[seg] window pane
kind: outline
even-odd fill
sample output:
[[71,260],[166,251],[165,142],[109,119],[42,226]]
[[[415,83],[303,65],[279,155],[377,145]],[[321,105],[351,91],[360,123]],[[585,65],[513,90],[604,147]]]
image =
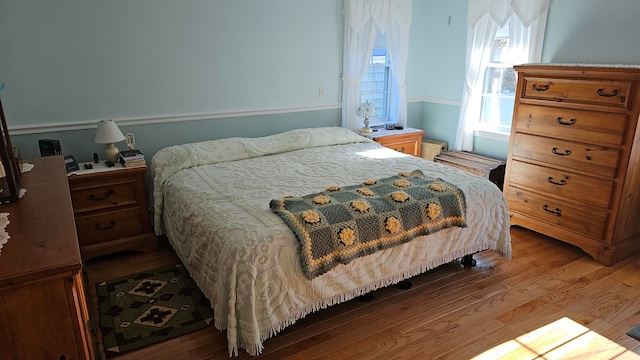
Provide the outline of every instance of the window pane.
[[388,109],[389,105],[390,77],[390,73],[389,58],[387,53],[387,49],[381,48],[375,48],[370,59],[370,64],[361,83],[361,96],[362,102],[368,101],[375,105],[377,112],[375,119],[371,119],[373,123],[377,119],[380,121],[385,121],[389,119]]
[[387,49],[385,48],[374,48],[372,57],[371,58],[369,63],[372,64],[387,64],[388,62]]
[[516,79],[516,73],[512,67],[488,67],[485,71],[481,117],[481,123],[488,124],[499,127],[510,127],[512,118],[515,97]]
[[493,63],[510,63],[510,58],[509,53],[510,47],[509,26],[508,22],[504,27],[500,28],[497,32],[492,45],[490,56]]

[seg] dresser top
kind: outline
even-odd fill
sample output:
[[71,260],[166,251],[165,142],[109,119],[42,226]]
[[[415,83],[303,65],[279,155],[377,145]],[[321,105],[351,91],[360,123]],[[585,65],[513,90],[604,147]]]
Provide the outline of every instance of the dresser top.
[[26,194],[16,202],[0,205],[0,212],[9,213],[8,218],[10,222],[5,229],[10,237],[0,252],[0,288],[9,285],[39,279],[45,277],[78,272],[81,268],[81,260],[66,172],[62,156],[51,156],[24,161],[35,165],[32,170],[22,174],[20,187],[27,190]]
[[528,64],[523,64],[515,65],[514,68],[517,71],[525,71],[529,70],[561,72],[569,74],[580,74],[588,72],[598,72],[604,74],[612,74],[614,73],[627,74],[635,78],[640,72],[640,64],[597,64],[575,63],[530,63]]

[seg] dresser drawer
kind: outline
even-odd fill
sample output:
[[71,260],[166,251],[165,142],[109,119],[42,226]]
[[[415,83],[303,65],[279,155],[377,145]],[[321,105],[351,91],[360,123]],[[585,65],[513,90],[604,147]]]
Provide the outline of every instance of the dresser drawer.
[[140,210],[138,207],[134,207],[115,211],[102,212],[95,214],[76,217],[76,226],[78,234],[78,239],[81,247],[88,245],[100,243],[105,241],[129,237],[144,233]]
[[624,139],[623,135],[627,124],[627,115],[623,114],[576,110],[554,107],[548,107],[525,104],[519,104],[514,120],[517,131],[524,131],[524,132],[587,143],[621,145]]
[[559,196],[582,201],[605,209],[608,208],[613,187],[613,181],[609,181],[559,170],[518,161],[511,162],[511,184],[535,189]]
[[396,142],[390,141],[392,142],[385,142],[387,143],[379,142],[384,146],[399,152],[411,155],[417,156],[418,152],[417,145],[417,141],[410,141]]
[[83,212],[114,207],[123,205],[136,204],[135,178],[130,181],[107,183],[96,186],[88,186],[82,187],[81,185],[71,186],[71,196],[75,214]]
[[512,153],[515,156],[548,163],[552,166],[561,166],[586,172],[602,175],[612,178],[615,177],[620,149],[610,147],[591,145],[563,140],[561,139],[549,138],[526,134],[516,133]]
[[607,211],[586,211],[587,207],[579,207],[570,205],[565,202],[546,198],[537,193],[524,190],[509,186],[507,196],[508,207],[510,211],[514,211],[540,220],[549,223],[549,225],[571,230],[594,239],[603,239],[607,220]]
[[632,91],[632,82],[623,81],[595,80],[555,79],[532,77],[525,77],[522,98],[535,99],[540,99],[576,103],[595,104],[620,108],[627,109],[629,105],[628,101],[629,95]]

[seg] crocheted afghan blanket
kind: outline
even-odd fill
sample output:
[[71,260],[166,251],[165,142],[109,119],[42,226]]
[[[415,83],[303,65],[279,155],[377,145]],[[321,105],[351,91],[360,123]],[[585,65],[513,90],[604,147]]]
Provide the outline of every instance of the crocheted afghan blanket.
[[441,179],[427,178],[419,169],[412,172],[402,172],[395,176],[377,180],[368,180],[358,185],[344,187],[330,186],[325,191],[300,197],[289,197],[271,200],[270,205],[273,212],[279,215],[295,234],[301,245],[300,258],[303,270],[308,278],[312,279],[330,270],[339,264],[346,264],[356,258],[409,241],[418,236],[432,233],[452,226],[465,227],[466,203],[464,194],[458,187]]

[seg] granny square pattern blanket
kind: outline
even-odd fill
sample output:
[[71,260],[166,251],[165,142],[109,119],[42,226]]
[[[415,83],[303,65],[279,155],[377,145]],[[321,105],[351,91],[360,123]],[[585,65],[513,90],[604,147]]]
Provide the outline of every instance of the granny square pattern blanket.
[[325,191],[300,197],[287,197],[271,200],[270,205],[271,209],[282,218],[293,231],[301,244],[300,261],[306,275],[310,280],[328,271],[339,264],[346,264],[356,258],[409,241],[417,236],[429,234],[445,228],[456,226],[465,227],[466,200],[463,192],[454,185],[443,180],[428,178],[419,170],[411,172],[402,172],[395,176],[377,180],[367,180],[361,184],[343,187],[335,185],[328,187]]

